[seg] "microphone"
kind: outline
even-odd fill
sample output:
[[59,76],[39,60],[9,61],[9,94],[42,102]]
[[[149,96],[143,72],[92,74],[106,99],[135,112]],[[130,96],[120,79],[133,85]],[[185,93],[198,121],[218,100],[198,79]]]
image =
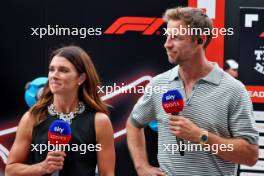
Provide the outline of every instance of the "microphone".
[[[169,90],[165,93],[163,95],[162,100],[162,104],[163,108],[166,113],[171,113],[173,115],[177,115],[182,111],[184,106],[184,102],[183,98],[181,94],[178,90],[174,89],[175,90]],[[179,151],[181,156],[185,155],[184,154],[184,150],[182,150],[182,148],[180,144],[181,142],[182,144],[184,143],[183,139],[176,137],[177,142],[179,146]]]
[[[71,130],[70,125],[66,122],[62,120],[56,120],[50,125],[48,133],[48,139],[51,144],[54,144],[56,149],[54,150],[58,150],[58,145],[61,144],[68,144],[71,138]],[[59,175],[59,171],[57,170],[51,175],[53,176],[57,176]]]

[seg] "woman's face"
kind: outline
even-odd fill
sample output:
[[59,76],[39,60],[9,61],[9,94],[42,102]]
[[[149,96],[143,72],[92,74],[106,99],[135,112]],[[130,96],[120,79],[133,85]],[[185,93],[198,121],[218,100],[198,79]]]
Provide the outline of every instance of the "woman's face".
[[48,75],[49,85],[50,89],[53,94],[61,94],[68,95],[72,93],[76,93],[78,89],[79,85],[77,84],[80,82],[79,78],[79,74],[78,74],[76,69],[72,63],[70,62],[65,58],[61,56],[54,56],[49,66],[49,71]]

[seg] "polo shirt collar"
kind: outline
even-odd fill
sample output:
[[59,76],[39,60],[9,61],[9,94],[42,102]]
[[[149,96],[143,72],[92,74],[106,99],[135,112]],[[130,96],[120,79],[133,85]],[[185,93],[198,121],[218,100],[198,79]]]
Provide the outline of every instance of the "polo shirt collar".
[[176,66],[172,69],[171,70],[169,78],[169,81],[173,81],[179,78],[179,73],[178,75],[179,70],[179,66],[178,65]]
[[[207,82],[212,83],[216,85],[219,85],[223,74],[222,70],[220,69],[217,63],[213,63],[214,65],[213,69],[211,70],[209,74],[201,79],[202,80],[206,81]],[[173,81],[174,80],[179,79],[179,67],[178,65],[176,66],[172,69],[169,77],[169,81]]]

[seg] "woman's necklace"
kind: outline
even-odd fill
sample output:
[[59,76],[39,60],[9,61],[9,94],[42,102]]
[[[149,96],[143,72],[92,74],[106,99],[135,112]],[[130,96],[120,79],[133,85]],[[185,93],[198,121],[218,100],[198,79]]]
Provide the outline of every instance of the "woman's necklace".
[[75,111],[76,112],[64,113],[59,113],[56,109],[55,105],[53,103],[48,106],[48,113],[53,116],[57,116],[58,118],[63,120],[70,124],[72,123],[72,119],[78,115],[79,114],[83,113],[85,110],[85,105],[84,103],[80,101],[78,104],[78,106]]

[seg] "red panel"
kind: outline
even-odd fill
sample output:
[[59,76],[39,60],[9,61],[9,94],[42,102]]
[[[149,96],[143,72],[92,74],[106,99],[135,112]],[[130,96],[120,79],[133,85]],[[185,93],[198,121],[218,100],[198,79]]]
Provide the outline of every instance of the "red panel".
[[[208,59],[219,64],[219,66],[223,67],[224,57],[224,36],[219,34],[217,38],[213,38],[211,42],[206,50],[206,55]],[[216,0],[216,10],[215,19],[212,19],[214,25],[214,29],[215,28],[221,29],[219,28],[224,28],[225,9],[225,0]],[[197,7],[197,1],[199,0],[188,0],[188,5],[191,7]]]
[[257,103],[264,103],[264,86],[246,86],[246,88],[248,91],[251,97],[252,102]]

